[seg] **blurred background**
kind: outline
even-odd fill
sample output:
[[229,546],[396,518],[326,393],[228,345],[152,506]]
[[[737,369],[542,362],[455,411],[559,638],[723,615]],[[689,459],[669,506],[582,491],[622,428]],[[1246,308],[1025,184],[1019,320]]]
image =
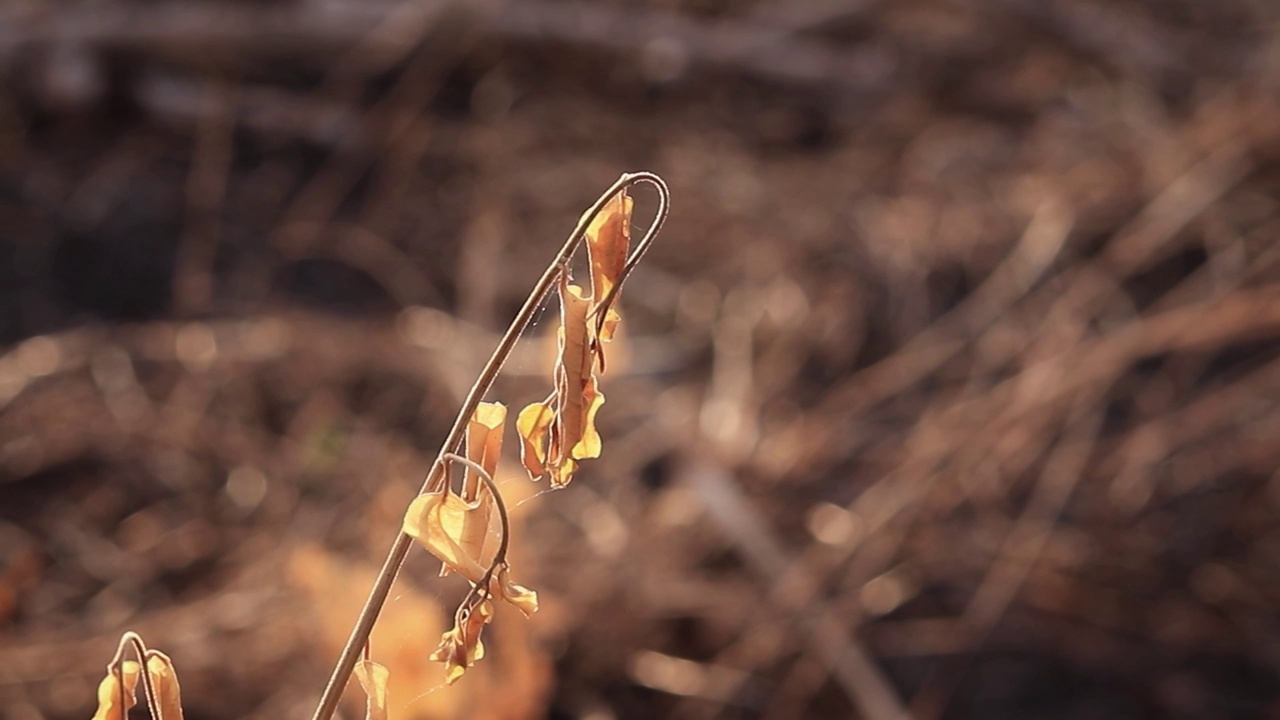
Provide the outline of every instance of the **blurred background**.
[[[189,718],[307,718],[379,564],[469,384],[527,291],[583,211],[622,171],[655,170],[672,185],[671,220],[621,300],[625,321],[604,386],[603,451],[565,491],[544,495],[520,473],[512,432],[499,479],[512,506],[515,579],[540,591],[543,610],[530,621],[503,607],[485,637],[490,655],[451,688],[428,658],[466,586],[415,550],[374,635],[371,654],[392,669],[392,718],[1280,718],[1280,23],[1280,10],[1265,0],[713,0],[454,2],[447,0],[6,0],[0,8],[0,716],[20,720],[87,718],[119,633],[130,627],[175,658]],[[548,389],[552,301],[491,396],[517,408]],[[648,224],[655,198],[639,189],[635,225]],[[353,688],[342,717],[362,717],[363,699]]]

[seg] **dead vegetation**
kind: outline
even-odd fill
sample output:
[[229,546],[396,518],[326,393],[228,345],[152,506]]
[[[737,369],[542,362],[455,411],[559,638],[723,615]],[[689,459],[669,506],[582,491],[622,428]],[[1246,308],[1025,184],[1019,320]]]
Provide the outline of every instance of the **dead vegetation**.
[[[606,448],[564,491],[535,497],[510,436],[495,478],[511,510],[519,579],[540,593],[536,619],[499,611],[485,634],[486,657],[451,687],[429,659],[465,586],[413,555],[371,641],[391,673],[390,716],[695,718],[1088,716],[1264,717],[1277,711],[1280,526],[1280,286],[1276,13],[1265,3],[1060,0],[805,2],[238,3],[16,2],[0,11],[0,655],[0,705],[6,718],[86,718],[121,629],[136,628],[180,667],[186,717],[307,717],[409,503],[476,374],[573,218],[621,170],[645,166],[663,174],[676,201],[663,241],[626,285],[624,330],[609,348],[609,400],[596,417]],[[549,305],[496,388],[513,409],[546,400],[557,310]],[[346,717],[363,711],[354,683]]]

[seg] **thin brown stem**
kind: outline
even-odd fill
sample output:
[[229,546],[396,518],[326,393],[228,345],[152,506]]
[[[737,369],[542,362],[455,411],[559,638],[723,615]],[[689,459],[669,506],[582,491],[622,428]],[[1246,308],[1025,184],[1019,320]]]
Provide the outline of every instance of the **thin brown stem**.
[[163,720],[162,712],[159,706],[157,695],[147,670],[148,650],[140,635],[133,631],[126,631],[122,636],[118,644],[116,653],[108,667],[108,671],[116,676],[118,682],[120,706],[123,712],[127,713],[126,692],[123,669],[124,653],[127,648],[132,648],[139,664],[139,673],[143,686],[149,713],[154,720]]
[[[658,193],[658,206],[653,223],[627,263],[627,272],[640,259],[663,224],[669,207],[669,190],[661,177],[649,172],[623,174],[580,219],[575,229],[537,282],[490,357],[468,394],[423,484],[420,493],[439,491],[447,481],[445,470],[446,456],[458,450],[469,421],[482,399],[492,386],[519,338],[530,323],[547,294],[562,275],[579,246],[587,228],[609,200],[632,185],[650,184]],[[369,636],[412,543],[412,539],[402,531],[394,541],[321,696],[312,720],[331,720],[348,679]]]

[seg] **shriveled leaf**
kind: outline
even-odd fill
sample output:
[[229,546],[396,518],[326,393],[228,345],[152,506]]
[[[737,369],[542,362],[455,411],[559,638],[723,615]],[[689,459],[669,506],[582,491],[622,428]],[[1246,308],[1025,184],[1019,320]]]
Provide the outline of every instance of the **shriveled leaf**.
[[556,414],[549,400],[530,404],[518,414],[516,424],[517,431],[521,438],[521,461],[529,475],[535,481],[540,479],[547,473],[548,449],[551,428],[556,418]]
[[621,283],[629,249],[633,200],[624,191],[609,201],[587,229],[586,238],[590,262],[592,286],[591,306],[588,315],[593,327],[591,346],[601,373],[605,372],[606,362],[603,344],[613,339],[621,319],[614,307],[620,297],[617,293],[610,299],[609,294]]
[[590,377],[582,393],[582,399],[586,409],[581,432],[577,442],[570,450],[570,457],[576,460],[599,458],[602,448],[602,442],[598,431],[595,426],[595,418],[600,408],[605,402],[604,395],[599,392],[597,379]]
[[[129,708],[133,707],[136,703],[135,691],[140,671],[140,665],[133,661],[123,661],[119,674],[114,670],[109,670],[106,676],[100,683],[98,689],[98,707],[92,720],[126,720]],[[122,689],[121,680],[123,680],[123,707],[121,703]]]
[[439,645],[429,658],[433,661],[445,663],[446,683],[452,684],[462,677],[466,670],[484,657],[484,645],[480,638],[484,625],[488,623],[493,613],[492,604],[487,600],[472,606],[461,606],[455,616],[455,626],[443,634]]
[[492,477],[496,472],[503,442],[503,430],[507,415],[507,407],[501,403],[480,402],[468,425],[466,455],[469,459],[481,466]]
[[[468,425],[466,444],[466,456],[485,470],[491,478],[495,475],[501,452],[507,409],[502,403],[480,403]],[[482,556],[492,515],[492,499],[477,473],[468,467],[462,497],[475,508],[465,515],[460,541],[463,550],[469,557],[478,558]]]
[[562,313],[562,326],[560,330],[560,356],[559,371],[560,395],[559,418],[562,431],[560,439],[563,448],[573,448],[580,439],[585,427],[587,409],[584,394],[591,379],[592,360],[591,349],[591,336],[587,323],[590,300],[584,297],[580,288],[575,285],[568,284],[563,286],[561,295]]
[[[481,583],[488,568],[480,560],[465,553],[460,540],[467,514],[477,510],[455,494],[447,491],[419,495],[410,505],[403,524],[403,531],[414,538],[445,565],[474,584]],[[535,592],[509,581],[507,566],[503,565],[489,579],[489,591],[491,595],[511,603],[527,615],[537,610],[537,597]]]
[[595,348],[597,354],[601,372],[603,373],[605,364],[603,347],[602,343],[607,342],[612,340],[616,334],[617,328],[621,321],[621,317],[617,311],[611,308],[604,310],[605,314],[599,326],[597,336],[598,341]]
[[171,658],[161,652],[152,650],[147,653],[147,670],[152,682],[158,704],[161,712],[160,717],[164,720],[183,720],[180,686]]
[[388,720],[387,698],[388,692],[389,670],[384,666],[372,661],[364,660],[356,664],[353,671],[366,695],[366,720]]
[[593,299],[596,303],[603,303],[612,289],[619,283],[626,261],[629,248],[633,199],[624,192],[614,196],[593,220],[586,232],[586,243],[590,261]]
[[578,462],[571,457],[565,457],[555,464],[549,467],[549,471],[550,483],[552,487],[558,489],[567,486],[578,469]]
[[555,369],[555,391],[548,401],[532,404],[523,409],[517,419],[517,429],[522,439],[522,461],[531,477],[536,480],[549,474],[553,487],[563,487],[570,482],[580,460],[598,457],[601,452],[601,440],[595,425],[596,416],[604,400],[593,371],[593,359],[599,343],[589,322],[590,298],[584,296],[580,287],[566,283],[561,284],[561,326],[558,330],[559,355]]
[[536,592],[510,581],[509,565],[503,564],[495,574],[494,583],[498,588],[498,592],[494,592],[495,595],[514,605],[528,618],[538,611],[538,597]]
[[477,582],[485,572],[478,559],[468,554],[462,544],[462,537],[468,515],[477,509],[450,490],[440,492],[418,495],[410,505],[404,518],[403,531],[414,538],[453,572],[457,572],[473,582]]

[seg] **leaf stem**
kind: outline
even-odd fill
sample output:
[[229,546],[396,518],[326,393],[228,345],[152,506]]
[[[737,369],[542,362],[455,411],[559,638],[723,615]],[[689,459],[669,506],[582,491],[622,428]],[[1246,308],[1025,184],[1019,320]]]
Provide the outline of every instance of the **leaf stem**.
[[[649,184],[657,191],[658,207],[653,221],[641,242],[629,258],[624,272],[629,272],[647,249],[664,223],[669,207],[669,188],[659,176],[649,171],[623,174],[591,207],[580,219],[575,229],[535,285],[501,339],[463,402],[455,421],[420,489],[420,494],[440,491],[447,482],[446,458],[459,448],[469,421],[484,396],[491,388],[519,338],[530,323],[547,294],[565,272],[570,260],[580,245],[587,228],[609,200],[632,185]],[[412,544],[412,539],[401,531],[392,545],[322,694],[312,720],[331,720],[346,684],[387,598],[391,588]]]
[[108,671],[116,676],[119,687],[119,699],[122,713],[127,716],[126,692],[123,668],[123,656],[126,648],[132,648],[139,664],[139,671],[148,705],[148,711],[153,720],[163,720],[163,715],[159,705],[157,695],[151,681],[147,666],[149,652],[139,634],[133,631],[126,631],[122,636],[118,644],[116,653],[108,667]]

